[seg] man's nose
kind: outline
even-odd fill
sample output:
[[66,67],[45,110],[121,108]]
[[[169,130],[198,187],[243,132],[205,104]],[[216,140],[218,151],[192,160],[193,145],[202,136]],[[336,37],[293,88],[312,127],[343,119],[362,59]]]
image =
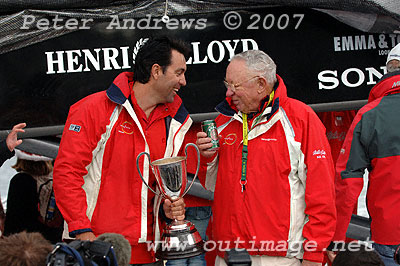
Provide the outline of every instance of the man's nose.
[[230,88],[232,87],[228,87],[226,91],[226,97],[232,97],[230,96],[234,95],[234,91]]
[[183,75],[181,79],[180,78],[179,82],[181,86],[186,86],[186,82],[185,75]]

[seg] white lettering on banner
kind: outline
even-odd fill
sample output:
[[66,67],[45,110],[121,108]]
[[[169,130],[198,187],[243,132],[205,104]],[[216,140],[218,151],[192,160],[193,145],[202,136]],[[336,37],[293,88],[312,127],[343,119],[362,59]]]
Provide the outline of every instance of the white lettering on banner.
[[[47,63],[47,74],[75,73],[105,70],[124,69],[131,69],[130,46],[118,47],[75,50],[57,51],[45,52]],[[252,39],[236,39],[234,40],[221,40],[223,41],[214,40],[207,44],[207,46],[202,47],[200,42],[192,42],[193,56],[188,59],[187,64],[205,64],[209,62],[216,63],[221,63],[224,59],[229,61],[235,54],[251,49],[258,50],[258,43]],[[207,54],[200,54],[205,50]],[[238,49],[240,43],[241,49]]]
[[325,89],[329,90],[337,88],[340,85],[340,81],[344,86],[352,88],[362,86],[367,79],[366,85],[375,85],[380,78],[387,72],[385,66],[380,67],[382,73],[372,67],[368,67],[364,70],[356,68],[349,68],[343,71],[339,79],[338,70],[327,70],[321,71],[318,75],[319,85],[319,89]]
[[[79,64],[79,58],[81,55],[81,54],[80,50],[69,50],[71,51],[66,51],[68,66],[67,72],[71,73],[72,72],[82,72],[82,65]],[[79,65],[77,68],[73,68],[76,66],[74,65]],[[73,55],[76,54],[76,56]]]
[[[256,41],[252,39],[238,39],[234,40],[223,40],[222,42],[215,40],[211,42],[207,45],[207,53],[204,57],[200,57],[200,51],[199,47],[201,42],[192,42],[193,54],[193,58],[191,57],[188,59],[187,64],[203,64],[208,63],[208,59],[213,63],[220,63],[225,57],[225,47],[229,54],[228,59],[229,60],[236,54],[240,52],[249,50],[249,45],[251,45],[251,49],[258,50],[258,45]],[[237,46],[240,41],[242,45],[242,50],[236,52]],[[217,54],[214,52],[217,51]]]
[[[46,74],[65,73],[88,72],[92,70],[91,66],[98,71],[100,70],[100,63],[102,62],[104,66],[102,70],[123,69],[130,68],[128,57],[128,51],[129,47],[120,47],[119,49],[115,48],[99,48],[93,49],[94,55],[91,50],[87,49],[79,50],[73,50],[50,52],[45,52],[47,59],[47,70]],[[118,65],[117,58],[121,56],[122,58],[122,66]],[[67,65],[67,70],[65,70],[64,59],[66,59]],[[79,60],[83,58],[83,60]]]
[[333,37],[333,47],[335,52],[365,50],[385,49],[387,50],[379,51],[379,55],[384,55],[388,53],[396,44],[400,42],[400,35],[394,34],[389,34],[387,35],[383,34],[375,35],[372,34],[368,35],[344,36],[337,37]]

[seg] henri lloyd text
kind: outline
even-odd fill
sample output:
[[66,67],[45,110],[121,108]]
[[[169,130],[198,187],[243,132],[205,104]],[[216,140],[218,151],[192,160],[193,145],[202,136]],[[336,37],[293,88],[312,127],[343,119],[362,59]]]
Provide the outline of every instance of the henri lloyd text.
[[[105,70],[122,69],[128,69],[132,67],[132,53],[129,46],[115,48],[114,47],[108,48],[84,49],[77,50],[55,51],[45,52],[47,65],[47,70],[46,74],[52,74],[85,72]],[[200,42],[192,42],[193,55],[188,59],[187,64],[205,64],[209,62],[214,63],[219,63],[224,60],[229,60],[236,54],[251,49],[259,49],[256,41],[252,39],[237,39],[233,40],[224,40],[220,41],[216,40],[212,41],[205,46]]]

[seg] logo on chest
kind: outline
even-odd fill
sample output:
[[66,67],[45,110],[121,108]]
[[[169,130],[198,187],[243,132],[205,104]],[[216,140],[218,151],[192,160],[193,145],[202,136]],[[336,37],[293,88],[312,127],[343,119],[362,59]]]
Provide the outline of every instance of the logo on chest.
[[230,133],[232,134],[228,134],[224,139],[224,144],[231,145],[232,145],[236,142],[237,138],[237,135],[234,133]]
[[119,133],[126,134],[130,135],[133,134],[134,128],[133,124],[127,121],[124,122],[119,126],[118,131]]

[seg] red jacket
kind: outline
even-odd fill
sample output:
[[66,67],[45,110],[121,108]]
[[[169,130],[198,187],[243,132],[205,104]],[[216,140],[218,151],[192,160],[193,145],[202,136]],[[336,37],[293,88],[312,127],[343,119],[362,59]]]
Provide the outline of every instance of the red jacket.
[[367,197],[367,208],[371,218],[371,240],[380,244],[393,245],[400,243],[400,226],[398,220],[398,211],[400,207],[400,135],[399,131],[400,125],[400,80],[400,71],[385,75],[371,90],[367,104],[358,112],[348,132],[336,165],[336,201],[338,221],[334,240],[344,240],[353,209],[363,188],[363,177],[365,168],[369,170]]
[[[254,118],[249,122],[247,174],[247,184],[243,193],[240,186],[243,142],[242,133],[242,114],[231,107],[229,97],[216,108],[221,114],[215,119],[221,136],[218,154],[213,161],[208,164],[206,186],[209,190],[215,188],[213,210],[214,219],[213,228],[213,240],[217,241],[220,256],[224,256],[221,250],[228,246],[233,248],[237,242],[239,248],[246,248],[251,255],[264,255],[302,258],[313,261],[322,262],[323,258],[322,250],[330,243],[335,227],[334,184],[334,168],[329,145],[325,135],[325,128],[311,108],[300,102],[287,96],[285,84],[279,76],[272,105],[261,108],[261,119]],[[314,249],[309,247],[303,255],[301,248],[304,240],[304,246],[317,245]]]
[[[132,256],[131,263],[150,263],[154,260],[144,248],[144,243],[141,250],[135,253],[135,249],[139,248],[138,244],[153,240],[158,237],[159,224],[153,221],[153,217],[157,221],[160,199],[153,194],[143,183],[136,168],[136,159],[139,153],[145,151],[151,154],[151,161],[170,156],[176,156],[181,148],[185,135],[191,124],[191,120],[180,98],[176,96],[174,102],[158,105],[149,118],[149,122],[146,128],[142,127],[140,119],[144,116],[137,112],[143,112],[137,105],[135,98],[131,95],[133,83],[132,79],[133,73],[126,72],[119,75],[108,90],[93,94],[83,99],[71,107],[63,134],[54,170],[54,189],[57,203],[67,223],[70,236],[87,231],[93,231],[96,236],[106,232],[112,232],[124,235],[132,245]],[[154,187],[154,177],[149,167],[149,161],[143,155],[139,165],[144,177]],[[152,228],[155,224],[154,234]]]
[[317,113],[318,117],[319,117],[326,128],[327,133],[326,134],[331,147],[332,157],[335,164],[336,162],[342,146],[344,142],[347,132],[356,114],[356,110],[348,110],[346,111],[335,111],[323,112]]

